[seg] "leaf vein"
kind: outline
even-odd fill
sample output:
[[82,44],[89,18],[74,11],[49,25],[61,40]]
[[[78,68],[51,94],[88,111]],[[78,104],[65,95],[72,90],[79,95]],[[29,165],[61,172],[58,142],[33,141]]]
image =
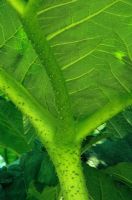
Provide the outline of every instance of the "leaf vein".
[[59,30],[53,33],[48,35],[47,38],[47,40],[50,40],[64,32],[72,28],[74,28],[79,25],[87,21],[100,14],[117,3],[121,1],[119,0],[117,0],[109,4],[103,8],[92,14],[74,23],[72,23],[67,26],[66,26]]

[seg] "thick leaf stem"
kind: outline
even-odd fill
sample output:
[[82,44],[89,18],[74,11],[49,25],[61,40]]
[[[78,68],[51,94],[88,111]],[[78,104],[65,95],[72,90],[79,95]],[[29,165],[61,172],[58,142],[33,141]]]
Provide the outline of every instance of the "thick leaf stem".
[[52,117],[48,111],[41,107],[38,103],[23,86],[14,79],[6,72],[5,73],[4,69],[0,68],[0,88],[14,103],[22,112],[28,116],[30,120],[37,129],[38,130],[38,134],[42,139],[46,146],[47,144],[47,143],[52,141],[53,135],[56,129],[56,125],[55,124],[57,123],[53,117]]
[[70,145],[69,147],[65,147],[61,148],[57,147],[57,148],[52,146],[52,147],[49,151],[50,157],[51,157],[56,168],[56,169],[59,179],[64,200],[88,200],[88,192],[86,186],[85,179],[83,174],[83,170],[81,164],[80,155],[80,151],[78,146],[72,146]]
[[[52,50],[43,33],[38,23],[36,11],[36,6],[38,5],[37,1],[30,1],[27,7],[23,16],[22,21],[23,25],[28,37],[32,44],[42,64],[45,68],[51,82],[54,91],[55,99],[58,111],[58,116],[60,123],[60,130],[67,135],[67,140],[73,140],[73,135],[72,135],[74,127],[74,122],[72,114],[71,109],[69,98],[67,90],[63,76],[62,72],[53,54]],[[60,136],[61,137],[62,133]]]
[[111,100],[111,102],[110,102],[104,106],[98,111],[91,116],[87,118],[80,122],[76,128],[77,128],[78,132],[77,139],[78,141],[82,141],[87,135],[91,134],[91,132],[95,130],[98,126],[104,123],[111,118],[120,112],[128,106],[132,104],[132,96],[129,94],[123,97],[118,99],[119,100],[115,99]]
[[7,1],[17,12],[20,16],[22,16],[24,12],[26,4],[23,0],[7,0]]

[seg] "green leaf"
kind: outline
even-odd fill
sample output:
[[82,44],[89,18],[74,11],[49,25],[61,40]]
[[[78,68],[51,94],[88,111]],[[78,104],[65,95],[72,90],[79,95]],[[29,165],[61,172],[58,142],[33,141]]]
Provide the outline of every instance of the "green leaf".
[[[132,87],[131,76],[132,68],[122,61],[122,57],[125,56],[131,59],[131,29],[130,22],[132,18],[131,15],[131,9],[132,5],[130,0],[126,2],[115,0],[88,1],[82,0],[77,1],[73,0],[68,2],[65,0],[58,0],[54,2],[48,1],[42,3],[37,13],[38,20],[43,31],[52,48],[58,62],[63,72],[68,89],[75,118],[83,118],[91,115],[109,102],[112,102],[114,98],[119,99],[125,98],[126,95],[131,94]],[[121,53],[120,60],[116,53]]]
[[132,130],[131,117],[132,119],[132,112],[131,108],[129,108],[127,109],[123,112],[117,115],[107,122],[105,129],[105,131],[104,132],[111,136],[115,137],[116,138],[123,138],[125,135],[130,134],[131,134]]
[[33,147],[34,141],[36,138],[37,132],[35,128],[33,126],[29,120],[27,116],[23,116],[23,124],[24,134],[26,138],[28,145],[31,145],[29,146]]
[[130,106],[125,110],[124,110],[123,114],[126,121],[131,125],[132,125],[132,107]]
[[44,157],[43,152],[42,150],[39,150],[35,148],[36,149],[31,150],[33,151],[28,152],[21,157],[20,162],[20,167],[22,168],[24,175],[25,183],[27,186],[32,182],[30,181],[36,180],[40,169],[41,163]]
[[127,184],[132,187],[132,171],[131,173],[132,169],[132,163],[121,163],[113,167],[109,167],[108,170],[107,168],[105,172],[108,174],[113,176],[114,178],[123,182],[126,184]]
[[86,165],[84,167],[85,176],[87,184],[87,185],[91,199],[92,200],[111,200],[112,197],[112,200],[131,200],[131,196],[132,194],[130,189],[124,185],[123,185],[119,182],[115,182],[113,178],[110,176],[106,175],[103,171],[101,173],[99,170],[92,168],[91,168]]
[[[131,20],[131,1],[129,0],[125,3],[118,0],[104,0],[93,2],[92,0],[88,1],[82,0],[77,1],[73,0],[68,2],[65,0],[62,1],[58,0],[54,2],[48,1],[45,3],[42,2],[41,7],[37,10],[37,15],[40,26],[50,44],[64,75],[71,101],[74,117],[78,120],[89,116],[101,109],[105,105],[114,100],[126,99],[125,97],[131,95],[132,86],[130,76],[132,69],[130,65],[123,60],[124,56],[131,60],[131,26],[129,25]],[[20,68],[19,62],[16,70],[14,71],[22,73],[25,68],[26,73],[24,77],[24,84],[36,98],[51,110],[55,112],[54,96],[48,79],[43,68],[41,66],[38,60],[32,65],[32,62],[35,58],[35,54],[31,47],[28,50],[28,61],[23,66],[24,69]],[[7,23],[1,23],[2,28],[7,27]],[[6,6],[0,6],[5,11]],[[35,68],[35,75],[34,77],[33,70]],[[14,15],[9,12],[10,17]],[[20,27],[16,21],[17,27]],[[10,45],[11,49],[14,45]],[[31,65],[30,69],[29,69],[28,65]],[[8,57],[10,54],[8,50]],[[41,88],[40,85],[40,79],[41,81]],[[5,36],[5,31],[3,33]],[[5,15],[4,18],[6,20]]]
[[40,193],[37,191],[36,190],[34,186],[32,185],[34,184],[31,184],[29,189],[28,192],[28,196],[27,200],[40,200],[44,199],[53,200],[58,200],[59,192],[59,188],[58,186],[54,187],[47,187],[42,191],[44,192]]
[[59,187],[57,186],[55,187],[46,187],[42,193],[41,196],[42,199],[54,200],[58,200],[59,192]]
[[23,120],[21,112],[9,101],[4,100],[6,99],[0,98],[0,145],[10,148],[17,152],[19,154],[25,152],[31,148],[29,144],[28,146],[28,142],[25,136],[24,135],[23,124]]
[[30,43],[27,38],[26,34],[24,32],[21,24],[18,18],[18,17],[7,4],[5,0],[1,0],[3,1],[0,1],[0,33],[0,67],[4,67],[9,74],[11,75],[26,87],[31,94],[48,110],[52,111],[56,114],[56,109],[54,100],[54,96],[52,90],[52,88],[46,73],[45,70],[40,63],[40,62]]
[[54,166],[51,160],[50,159],[49,154],[48,156],[47,152],[44,152],[44,156],[43,160],[41,164],[40,170],[38,176],[38,182],[43,183],[48,186],[53,186],[57,185],[58,181]]
[[[25,184],[23,174],[20,167],[19,166],[11,165],[13,166],[7,169],[4,169],[4,167],[1,171],[0,169],[0,182],[2,186],[3,190],[3,193],[5,193],[5,199],[16,200],[25,200],[26,196]],[[2,194],[2,193],[0,194],[1,196]]]

